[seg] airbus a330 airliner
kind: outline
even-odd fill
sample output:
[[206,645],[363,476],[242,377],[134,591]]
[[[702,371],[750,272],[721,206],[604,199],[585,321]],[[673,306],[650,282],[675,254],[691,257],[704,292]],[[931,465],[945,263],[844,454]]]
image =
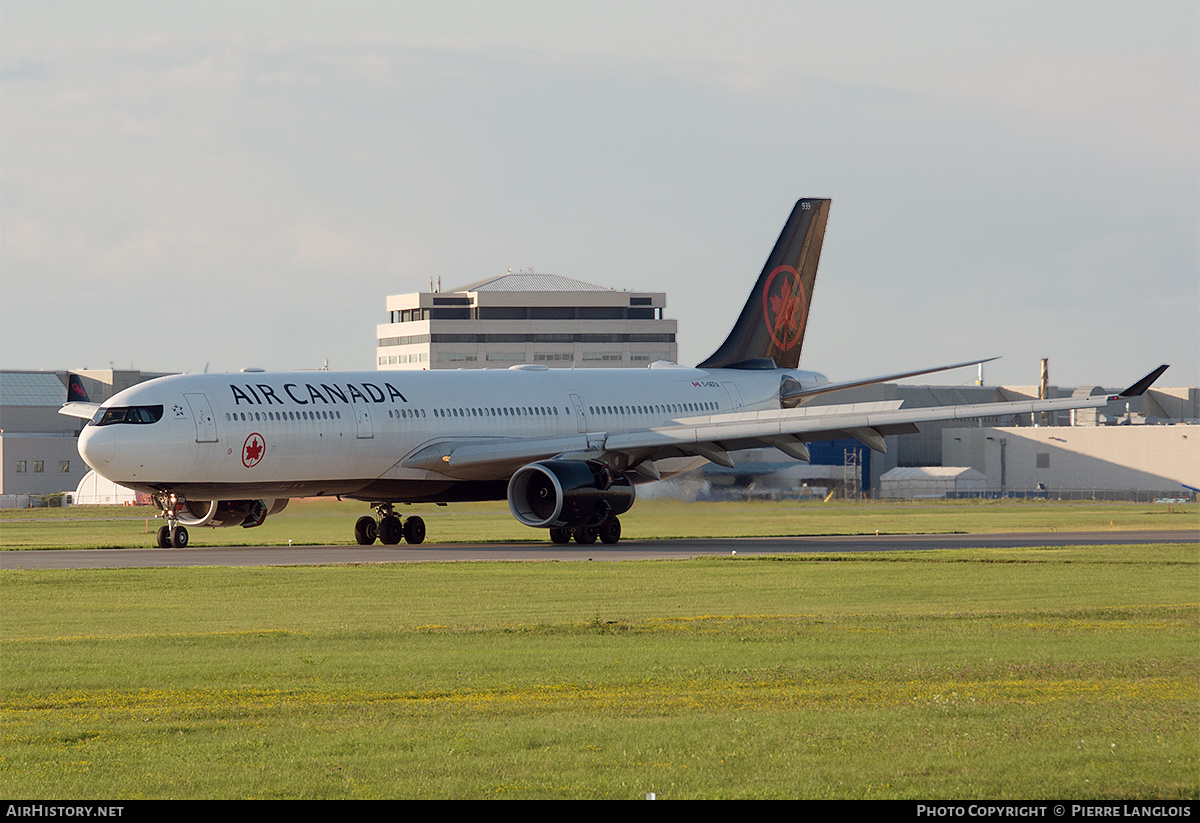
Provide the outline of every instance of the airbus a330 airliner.
[[[118,484],[151,494],[165,521],[156,536],[159,547],[186,547],[189,527],[258,526],[294,497],[339,496],[370,502],[376,515],[359,517],[353,531],[358,544],[422,543],[426,527],[419,516],[400,517],[394,508],[401,503],[507,500],[513,516],[527,526],[547,528],[554,543],[617,543],[621,534],[619,517],[633,506],[637,485],[696,469],[707,461],[733,467],[730,451],[770,447],[800,461],[808,460],[807,442],[852,437],[882,452],[886,435],[916,432],[917,422],[1105,406],[1115,395],[901,410],[901,401],[808,407],[802,404],[819,394],[984,362],[973,361],[841,383],[797,368],[831,201],[803,198],[795,206],[728,339],[696,369],[658,362],[645,369],[549,369],[543,365],[518,365],[504,370],[186,374],[155,379],[124,390],[102,404],[74,400],[60,412],[90,419],[79,438],[79,453],[95,471]],[[1140,395],[1167,368],[1163,365],[1118,396]]]

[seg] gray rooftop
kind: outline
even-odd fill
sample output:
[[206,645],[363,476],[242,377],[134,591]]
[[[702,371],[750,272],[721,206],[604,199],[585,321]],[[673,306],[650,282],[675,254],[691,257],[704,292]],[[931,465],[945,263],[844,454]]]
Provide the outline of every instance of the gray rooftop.
[[4,371],[0,374],[0,406],[60,406],[66,402],[66,387],[58,375],[52,372],[28,372]]
[[483,280],[452,290],[456,292],[492,291],[523,292],[537,292],[552,291],[562,292],[585,291],[598,291],[611,292],[616,290],[552,274],[516,273],[503,275]]

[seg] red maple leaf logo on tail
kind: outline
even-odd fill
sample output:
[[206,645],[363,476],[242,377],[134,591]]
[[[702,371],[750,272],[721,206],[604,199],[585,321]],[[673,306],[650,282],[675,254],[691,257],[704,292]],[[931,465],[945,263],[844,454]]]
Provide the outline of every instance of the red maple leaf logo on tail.
[[[785,351],[791,348],[798,342],[805,309],[805,296],[803,286],[795,269],[790,266],[780,266],[770,274],[764,292],[764,316],[772,340],[779,349]],[[779,275],[781,282],[778,289],[772,294],[772,286]]]

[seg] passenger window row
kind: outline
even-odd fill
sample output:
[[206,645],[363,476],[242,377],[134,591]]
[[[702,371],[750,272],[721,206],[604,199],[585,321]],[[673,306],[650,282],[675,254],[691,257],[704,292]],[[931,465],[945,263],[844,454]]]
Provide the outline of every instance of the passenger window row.
[[[555,417],[560,415],[558,407],[479,407],[471,408],[434,409],[434,416],[442,418],[493,417],[529,417],[534,416]],[[570,414],[570,409],[566,408],[563,413]]]
[[341,420],[341,411],[315,410],[313,411],[281,411],[259,412],[243,412],[225,413],[226,421],[246,421],[250,422],[263,421],[328,420]]
[[705,402],[657,405],[613,406],[589,406],[589,413],[595,415],[636,414],[668,414],[719,410],[719,405],[715,402],[707,401]]

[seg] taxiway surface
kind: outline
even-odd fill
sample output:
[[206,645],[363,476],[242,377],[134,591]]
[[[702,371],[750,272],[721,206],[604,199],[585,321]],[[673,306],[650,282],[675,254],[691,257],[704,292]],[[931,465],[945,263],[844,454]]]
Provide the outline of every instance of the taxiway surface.
[[1045,546],[1123,545],[1200,542],[1200,530],[1146,531],[907,535],[805,536],[796,537],[653,540],[624,540],[613,546],[600,544],[559,546],[546,542],[487,544],[436,544],[385,546],[190,547],[183,549],[122,549],[0,552],[0,569],[27,569],[145,568],[150,567],[314,565],[357,563],[450,562],[475,561],[609,561],[663,559],[687,559],[700,556],[899,551],[957,548],[1011,548]]

